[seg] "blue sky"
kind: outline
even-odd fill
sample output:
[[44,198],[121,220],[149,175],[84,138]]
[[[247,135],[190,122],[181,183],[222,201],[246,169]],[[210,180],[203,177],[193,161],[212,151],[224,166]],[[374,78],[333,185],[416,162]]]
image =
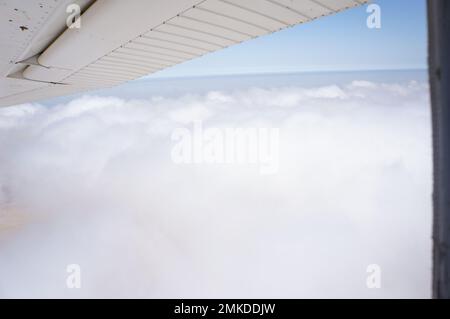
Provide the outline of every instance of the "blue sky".
[[150,77],[167,77],[254,73],[348,70],[399,69],[418,69],[426,67],[426,5],[424,0],[381,0],[372,2],[380,5],[382,12],[382,29],[368,29],[366,23],[368,15],[365,6],[327,17],[265,36],[213,53],[154,74]]

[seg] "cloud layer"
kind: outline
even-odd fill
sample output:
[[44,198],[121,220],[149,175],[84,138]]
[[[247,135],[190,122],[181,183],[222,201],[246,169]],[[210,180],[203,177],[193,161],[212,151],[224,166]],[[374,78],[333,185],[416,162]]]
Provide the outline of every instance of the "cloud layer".
[[[86,96],[52,107],[30,104],[0,109],[0,297],[166,297],[179,298],[212,297],[362,297],[429,297],[431,257],[431,140],[427,86],[419,82],[387,84],[355,80],[347,85],[334,85],[311,88],[287,87],[272,89],[253,88],[224,92],[216,91],[173,98],[155,96],[139,100],[110,97]],[[280,127],[279,171],[276,175],[261,176],[256,165],[176,165],[171,160],[171,133],[178,127],[190,127],[193,120],[210,127]],[[66,267],[70,264],[79,264],[82,271],[82,289],[66,288]],[[378,264],[382,270],[382,289],[371,290],[366,287],[367,265]]]

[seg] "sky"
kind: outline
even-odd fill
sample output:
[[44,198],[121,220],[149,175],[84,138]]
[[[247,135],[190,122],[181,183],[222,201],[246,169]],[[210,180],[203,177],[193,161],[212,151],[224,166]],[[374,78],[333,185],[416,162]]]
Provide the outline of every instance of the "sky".
[[427,64],[426,2],[422,0],[381,0],[372,2],[378,4],[381,9],[381,29],[368,29],[366,22],[368,15],[366,5],[317,20],[303,25],[299,25],[206,55],[202,57],[159,72],[150,77],[215,75],[221,74],[265,73],[313,71],[348,70],[399,69],[425,69]]

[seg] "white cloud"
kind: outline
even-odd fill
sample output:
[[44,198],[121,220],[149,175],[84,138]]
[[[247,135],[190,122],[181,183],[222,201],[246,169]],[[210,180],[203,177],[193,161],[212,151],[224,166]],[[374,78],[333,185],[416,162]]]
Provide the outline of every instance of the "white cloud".
[[[30,104],[0,110],[0,297],[383,297],[430,297],[431,240],[431,139],[427,86],[421,83],[391,84],[356,81],[346,86],[333,85],[313,88],[290,87],[269,89],[258,88],[228,92],[213,91],[203,95],[187,95],[179,98],[157,97],[146,100],[125,100],[118,97],[87,96],[53,107]],[[203,120],[205,126],[226,127],[279,127],[281,136],[279,174],[262,177],[252,165],[176,165],[171,162],[171,131],[193,120]],[[376,263],[382,267],[382,289],[366,289],[366,266]],[[82,288],[74,291],[65,287],[68,264],[80,264],[82,271]]]

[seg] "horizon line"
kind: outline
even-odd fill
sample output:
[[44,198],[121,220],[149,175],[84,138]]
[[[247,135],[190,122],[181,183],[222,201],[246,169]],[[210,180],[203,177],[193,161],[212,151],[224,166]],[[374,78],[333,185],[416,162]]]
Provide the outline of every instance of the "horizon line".
[[325,70],[309,70],[287,71],[271,71],[240,73],[241,72],[233,73],[228,73],[202,74],[185,75],[175,76],[154,76],[154,74],[144,76],[140,78],[134,80],[129,82],[143,81],[146,80],[156,80],[194,78],[222,77],[243,76],[277,75],[301,74],[328,73],[348,73],[371,72],[390,72],[413,71],[427,71],[429,67],[425,66],[419,67],[382,68],[354,69],[347,69]]

